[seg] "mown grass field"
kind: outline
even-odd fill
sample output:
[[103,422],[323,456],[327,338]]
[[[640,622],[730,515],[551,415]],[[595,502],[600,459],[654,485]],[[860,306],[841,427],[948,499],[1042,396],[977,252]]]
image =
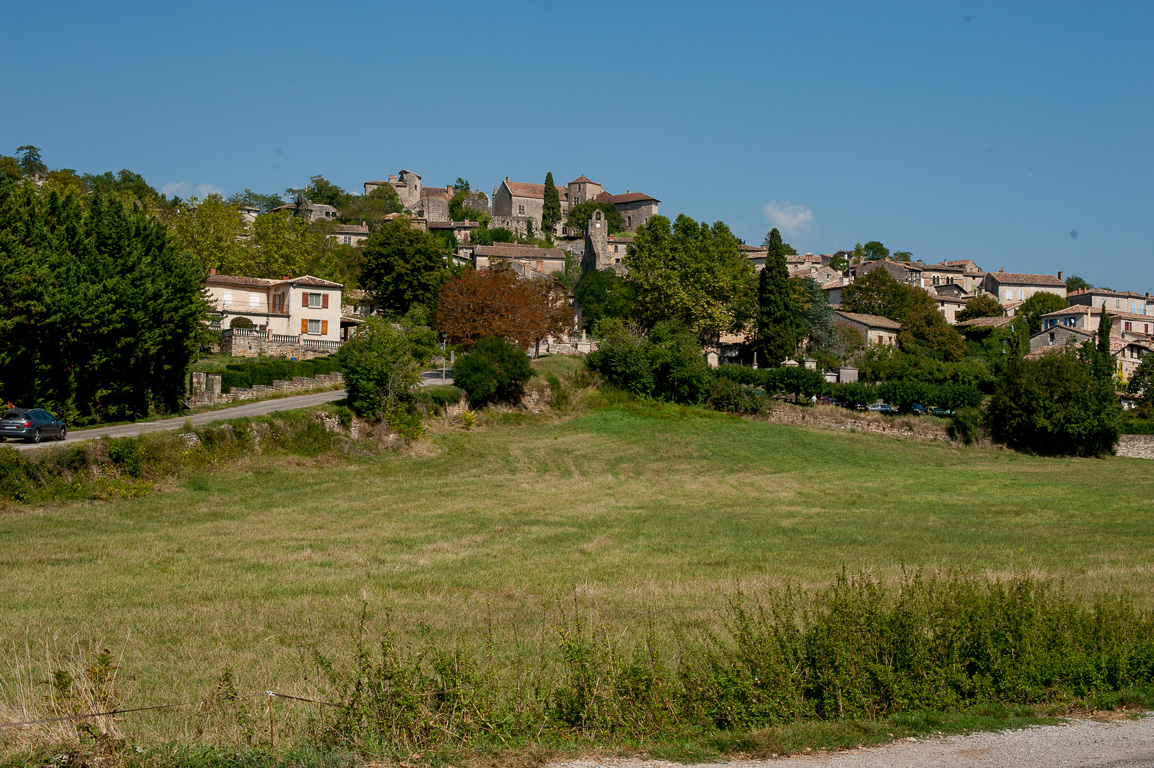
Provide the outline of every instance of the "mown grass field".
[[[535,649],[555,645],[556,630],[575,610],[625,641],[651,623],[660,635],[712,627],[727,598],[785,584],[827,585],[842,568],[896,578],[903,569],[954,568],[1001,577],[1028,572],[1063,580],[1074,593],[1125,592],[1154,607],[1154,462],[1031,458],[1006,451],[924,444],[867,435],[792,428],[665,406],[631,404],[587,412],[567,421],[496,426],[469,433],[447,427],[409,455],[340,461],[334,459],[261,461],[138,500],[18,511],[0,517],[0,654],[0,699],[10,710],[46,694],[41,683],[55,664],[108,647],[117,661],[125,706],[182,701],[209,693],[225,668],[233,668],[241,693],[274,690],[302,693],[318,690],[311,650],[348,656],[364,609],[370,634],[390,623],[407,640],[485,647],[500,667]],[[164,736],[189,736],[195,724],[181,714],[163,713],[139,720]]]

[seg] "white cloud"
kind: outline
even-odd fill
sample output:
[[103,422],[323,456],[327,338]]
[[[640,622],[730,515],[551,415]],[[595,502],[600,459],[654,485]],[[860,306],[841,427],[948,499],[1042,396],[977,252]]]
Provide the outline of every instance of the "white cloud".
[[811,233],[813,229],[813,212],[805,206],[792,204],[787,200],[783,202],[769,202],[763,208],[763,212],[767,220],[783,234],[788,237],[796,237]]
[[217,194],[224,195],[224,190],[217,186],[205,183],[194,186],[191,183],[184,181],[178,182],[168,182],[161,188],[160,192],[167,197],[171,198],[175,195],[185,199],[194,196],[202,200],[212,194]]

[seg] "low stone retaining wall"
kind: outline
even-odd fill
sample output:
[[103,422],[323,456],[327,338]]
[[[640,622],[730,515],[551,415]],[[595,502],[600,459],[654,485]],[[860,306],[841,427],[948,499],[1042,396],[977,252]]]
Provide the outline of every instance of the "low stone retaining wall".
[[1116,455],[1131,458],[1154,459],[1154,435],[1121,435]]
[[221,333],[221,353],[236,357],[281,357],[302,360],[331,355],[340,349],[342,342],[320,340],[304,336],[281,335],[245,329],[226,329]]
[[208,374],[195,370],[192,375],[192,391],[187,402],[191,407],[228,403],[265,397],[272,394],[289,393],[301,393],[321,389],[326,389],[343,384],[343,375],[339,372],[318,375],[314,377],[296,377],[291,381],[275,379],[272,385],[255,385],[250,388],[234,388],[228,393],[221,393],[221,378],[219,374]]
[[914,439],[930,442],[950,442],[946,429],[936,425],[922,424],[910,427],[908,421],[918,417],[868,416],[859,417],[831,406],[819,406],[815,408],[806,408],[789,404],[774,403],[773,410],[767,420],[781,424],[815,426],[832,429],[867,432]]

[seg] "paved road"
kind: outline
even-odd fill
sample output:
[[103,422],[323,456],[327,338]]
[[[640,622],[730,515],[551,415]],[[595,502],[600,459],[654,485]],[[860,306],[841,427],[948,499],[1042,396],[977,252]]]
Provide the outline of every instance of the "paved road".
[[1154,717],[1106,723],[1080,720],[1061,726],[1034,727],[1023,730],[898,741],[886,746],[832,753],[818,753],[766,760],[743,760],[711,765],[679,766],[658,761],[611,758],[560,761],[549,764],[549,768],[927,768],[933,766],[956,768],[1054,768],[1061,766],[1084,768],[1151,768],[1154,764]]
[[[64,443],[69,443],[103,437],[124,437],[159,431],[180,429],[189,418],[197,426],[223,420],[264,415],[275,412],[303,408],[342,399],[347,395],[344,389],[295,396],[241,404],[233,407],[186,416],[154,421],[95,428],[69,432]],[[442,371],[424,372],[422,386],[449,384],[453,383],[451,376],[442,379]],[[25,443],[6,442],[22,451],[50,445],[56,445],[60,442],[49,439],[37,445]]]

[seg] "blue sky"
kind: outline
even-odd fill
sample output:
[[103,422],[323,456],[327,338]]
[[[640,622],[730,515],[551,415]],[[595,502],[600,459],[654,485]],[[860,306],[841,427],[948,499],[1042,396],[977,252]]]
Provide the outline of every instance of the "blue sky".
[[0,49],[0,75],[6,106],[0,113],[0,153],[36,144],[48,165],[93,172],[131,168],[157,187],[186,196],[199,190],[280,192],[318,173],[349,190],[409,167],[431,185],[452,183],[459,175],[488,193],[501,178],[539,182],[549,170],[560,185],[584,173],[613,192],[643,191],[662,200],[661,213],[725,221],[740,238],[758,243],[775,224],[800,251],[827,252],[875,239],[927,261],[973,257],[983,269],[1074,274],[1120,289],[1154,291],[1154,247],[1148,231],[1154,208],[1154,45],[1154,3],[989,2],[829,3],[572,2],[516,0],[503,3],[275,3],[9,3],[5,17],[19,26]]

